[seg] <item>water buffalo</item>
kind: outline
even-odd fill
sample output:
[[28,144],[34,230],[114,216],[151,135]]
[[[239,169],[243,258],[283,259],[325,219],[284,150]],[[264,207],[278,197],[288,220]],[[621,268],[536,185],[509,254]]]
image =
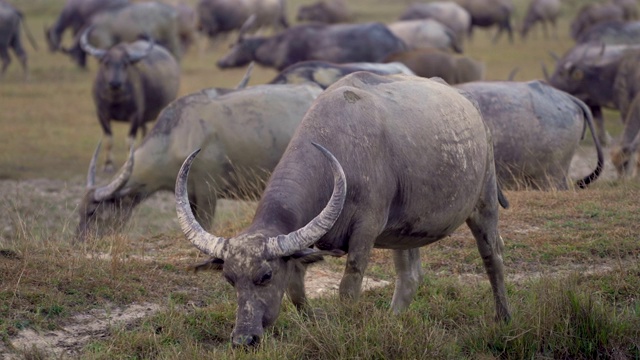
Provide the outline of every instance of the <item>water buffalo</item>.
[[285,69],[269,82],[271,84],[283,84],[287,83],[292,84],[308,82],[313,82],[325,89],[343,77],[354,72],[361,71],[367,71],[382,75],[398,74],[415,75],[411,70],[401,63],[390,63],[386,64],[376,63],[355,63],[337,64],[321,61],[303,61],[290,66]]
[[578,43],[601,43],[614,45],[615,44],[626,44],[631,45],[640,43],[640,21],[610,21],[608,22],[600,23],[590,27],[589,29],[582,33],[576,41]]
[[360,62],[378,62],[391,53],[404,50],[406,46],[402,40],[398,38],[382,23],[347,24],[339,24],[331,25],[316,23],[299,25],[289,28],[281,33],[270,37],[257,36],[245,37],[242,30],[237,42],[227,54],[216,63],[221,68],[244,66],[252,60],[262,65],[275,68],[280,71],[289,66],[298,62],[308,60],[320,60],[337,63]]
[[208,227],[214,216],[217,198],[234,198],[257,199],[269,174],[276,165],[304,114],[322,89],[312,84],[297,85],[260,85],[240,90],[214,88],[202,90],[177,99],[171,103],[161,112],[155,125],[121,170],[106,186],[95,187],[95,156],[89,169],[88,186],[79,206],[79,222],[76,239],[81,240],[95,234],[100,236],[125,224],[136,206],[157,191],[173,191],[180,164],[193,148],[203,148],[201,156],[194,169],[195,179],[191,185],[190,200],[200,222]]
[[610,3],[601,4],[597,3],[593,3],[582,6],[570,25],[570,33],[573,39],[577,41],[589,28],[597,24],[612,21],[624,21],[624,11],[617,5]]
[[350,22],[353,17],[344,0],[324,0],[308,5],[299,7],[296,19],[299,21],[305,21],[326,23],[330,24],[339,23]]
[[24,21],[24,17],[23,13],[13,6],[6,2],[0,0],[0,59],[2,62],[2,67],[0,71],[0,78],[4,75],[11,62],[9,51],[11,48],[18,58],[22,66],[25,80],[28,78],[28,60],[26,52],[22,44],[21,31],[21,24],[24,26],[27,36],[35,50],[37,46]]
[[383,61],[388,62],[399,62],[405,65],[418,76],[425,77],[440,77],[448,83],[453,84],[482,80],[484,77],[485,67],[483,63],[465,56],[451,54],[447,52],[436,49],[418,49],[392,54]]
[[[45,35],[50,51],[55,52],[61,49],[62,36],[67,29],[71,29],[74,39],[78,38],[89,23],[90,19],[95,15],[103,11],[116,9],[130,4],[131,0],[67,0],[56,21],[53,26],[45,29]],[[79,47],[74,50],[78,57],[77,63],[82,67],[86,67],[86,58],[84,54],[78,51]]]
[[624,15],[624,19],[628,21],[631,20],[638,20],[638,7],[637,0],[613,0],[613,3],[620,7],[622,10]]
[[474,82],[455,86],[471,94],[478,103],[484,119],[491,131],[492,135],[498,180],[505,187],[515,189],[565,190],[569,188],[568,174],[571,161],[587,126],[591,130],[598,156],[598,164],[593,172],[576,183],[580,187],[585,187],[598,178],[603,166],[602,150],[595,135],[591,113],[586,105],[578,99],[545,83],[538,81],[528,82]]
[[467,34],[471,25],[471,17],[468,11],[453,1],[437,1],[426,3],[416,3],[409,5],[402,15],[400,16],[399,20],[407,20],[430,19],[436,20],[451,29],[456,35],[457,38],[461,43]]
[[554,37],[558,39],[557,30],[557,19],[560,13],[560,9],[561,5],[560,0],[531,0],[520,32],[522,38],[525,39],[532,26],[537,23],[541,23],[543,28],[545,38],[548,38],[547,22],[553,26],[554,33]]
[[88,44],[87,38],[90,28],[82,34],[81,46],[84,51],[98,59],[100,66],[94,81],[92,92],[98,118],[106,139],[106,152],[105,171],[109,172],[113,170],[113,164],[111,151],[112,145],[112,134],[110,120],[130,122],[128,141],[131,147],[135,141],[138,129],[142,128],[143,138],[146,133],[146,123],[155,120],[160,111],[176,97],[179,86],[180,74],[180,68],[174,57],[161,46],[154,46],[153,42],[141,40],[131,43],[121,43],[108,49],[99,49]]
[[472,36],[474,27],[487,27],[498,26],[498,29],[493,38],[493,43],[496,43],[503,31],[507,31],[510,41],[513,42],[513,32],[511,24],[511,19],[514,9],[513,4],[511,0],[458,0],[455,1],[468,11],[471,16],[471,25],[468,34],[470,38]]
[[275,29],[282,28],[288,28],[289,25],[286,16],[286,4],[285,0],[200,0],[195,8],[198,15],[198,30],[213,39],[220,35],[226,34],[236,30],[240,30],[251,15],[255,15],[255,20],[247,30],[254,30],[262,27],[269,26]]
[[306,304],[303,263],[315,261],[323,254],[339,255],[348,252],[344,274],[339,287],[340,298],[357,302],[372,247],[392,249],[397,277],[391,308],[396,313],[408,307],[422,279],[419,249],[448,235],[465,222],[473,233],[492,286],[498,319],[510,318],[506,297],[501,253],[503,244],[498,233],[498,204],[507,205],[497,185],[490,134],[477,107],[457,90],[443,83],[413,76],[393,75],[382,76],[368,72],[356,72],[341,79],[322,93],[308,111],[268,182],[251,224],[236,236],[226,239],[206,232],[192,215],[186,187],[188,171],[196,153],[187,158],[176,180],[176,206],[179,220],[186,237],[200,250],[214,258],[225,278],[236,290],[238,304],[235,327],[231,336],[233,344],[244,346],[258,344],[265,328],[277,319],[285,290],[297,308],[303,310]]
[[431,19],[424,19],[422,20],[411,20],[394,22],[387,25],[389,29],[394,35],[402,40],[407,45],[408,49],[435,48],[446,50],[451,50],[458,53],[463,53],[463,48],[462,43],[451,29],[438,21]]
[[599,116],[600,137],[606,137],[603,124],[601,106],[620,110],[621,118],[625,125],[620,143],[615,145],[611,150],[612,162],[621,177],[634,175],[636,163],[632,160],[636,155],[639,142],[638,132],[640,121],[640,98],[637,84],[640,79],[640,57],[640,46],[620,45],[605,46],[590,44],[583,44],[575,47],[559,60],[555,70],[549,81],[553,86],[577,96],[586,101]]
[[[87,27],[91,27],[92,29],[88,42],[95,47],[102,48],[109,48],[121,42],[133,42],[141,38],[153,38],[156,42],[164,47],[178,60],[182,57],[182,48],[180,40],[180,27],[178,11],[173,6],[153,1],[147,1],[133,4],[108,11],[103,11],[92,17]],[[78,38],[76,45],[70,49],[62,49],[81,67],[86,61],[84,52],[80,46]]]

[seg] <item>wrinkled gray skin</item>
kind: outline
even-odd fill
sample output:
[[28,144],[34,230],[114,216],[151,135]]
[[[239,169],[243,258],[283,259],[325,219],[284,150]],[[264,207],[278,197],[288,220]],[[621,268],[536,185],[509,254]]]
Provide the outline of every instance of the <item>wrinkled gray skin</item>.
[[570,25],[570,33],[573,39],[577,41],[589,28],[598,24],[613,21],[624,21],[624,11],[617,5],[609,3],[601,4],[593,3],[591,4],[584,5],[576,15]]
[[[133,4],[115,9],[101,12],[93,17],[87,26],[93,28],[89,37],[89,44],[99,48],[109,48],[121,42],[133,42],[141,38],[153,39],[156,43],[161,45],[165,48],[179,61],[183,53],[180,38],[180,27],[177,9],[173,6],[153,1],[147,1]],[[82,50],[79,46],[65,51],[77,64],[81,65]]]
[[238,67],[254,61],[261,65],[274,68],[280,71],[291,65],[301,61],[310,60],[321,60],[336,63],[363,62],[379,62],[390,53],[405,50],[406,46],[402,40],[398,38],[384,25],[380,23],[348,24],[339,24],[331,25],[315,23],[294,26],[274,36],[268,37],[255,36],[251,37],[240,36],[238,41],[226,55],[216,63],[221,68]]
[[[259,203],[252,223],[237,235],[228,239],[217,237],[202,230],[191,214],[182,183],[186,182],[189,159],[176,184],[178,218],[187,237],[197,248],[215,258],[225,278],[236,290],[238,304],[235,327],[231,336],[233,344],[242,346],[255,345],[260,341],[266,326],[272,325],[277,318],[285,290],[299,310],[305,308],[304,271],[297,263],[307,255],[322,251],[337,255],[347,251],[346,267],[339,288],[340,298],[357,302],[372,247],[392,249],[397,279],[391,307],[395,313],[408,307],[422,279],[419,248],[444,238],[466,222],[474,235],[493,289],[498,319],[509,319],[501,254],[503,245],[497,229],[499,203],[507,205],[497,186],[490,134],[474,104],[455,89],[441,82],[404,75],[381,76],[367,72],[356,72],[341,79],[321,94],[306,114],[270,179]],[[313,143],[320,144],[333,153],[345,171],[343,175],[314,147]],[[346,200],[343,193],[345,187],[342,176],[346,176]]]
[[558,39],[557,28],[557,19],[560,14],[561,5],[560,0],[531,0],[520,32],[522,39],[526,38],[533,25],[539,22],[542,26],[545,39],[548,38],[547,23],[552,25],[554,34],[554,38]]
[[[23,14],[13,6],[3,1],[0,1],[0,59],[2,62],[2,67],[0,70],[0,78],[4,75],[11,61],[9,50],[12,50],[18,58],[22,66],[23,70],[24,78],[27,79],[29,74],[28,65],[28,60],[26,52],[23,46],[20,26],[24,21]],[[32,45],[36,48],[35,42],[30,38]]]
[[415,75],[411,70],[401,63],[391,63],[387,64],[373,63],[355,63],[337,64],[321,61],[304,61],[290,66],[285,69],[269,82],[271,84],[296,84],[308,82],[312,82],[317,84],[324,89],[328,87],[343,77],[354,72],[361,71],[367,71],[381,75],[400,74]]
[[459,53],[463,53],[463,45],[454,32],[448,27],[436,20],[430,19],[422,19],[420,20],[415,20],[399,21],[388,24],[387,26],[392,33],[403,41],[407,45],[408,49],[435,48],[446,50],[450,50]]
[[109,172],[113,171],[111,120],[128,122],[130,126],[128,140],[130,147],[134,144],[138,129],[142,128],[142,136],[146,136],[146,123],[155,120],[157,116],[164,107],[176,98],[180,81],[180,70],[179,65],[173,56],[161,46],[155,46],[149,42],[142,40],[131,43],[121,43],[106,50],[94,48],[84,42],[86,38],[86,32],[81,41],[81,45],[86,52],[96,57],[100,65],[93,84],[92,93],[98,119],[103,130],[103,135],[106,140],[106,152],[105,171]]
[[629,22],[625,21],[609,21],[611,22],[600,23],[591,27],[580,36],[576,41],[578,43],[604,43],[608,45],[623,44],[631,45],[636,44],[640,44],[640,21],[633,21]]
[[286,15],[286,2],[283,0],[200,0],[195,8],[198,15],[198,30],[210,38],[215,38],[233,31],[240,30],[251,15],[255,15],[257,18],[249,30],[256,30],[263,27],[270,27],[274,29],[285,29],[289,27]]
[[399,18],[399,20],[433,19],[452,29],[461,43],[467,34],[471,25],[471,16],[468,11],[453,1],[436,1],[427,3],[416,3],[409,5],[403,14]]
[[465,56],[451,54],[447,52],[436,49],[418,49],[409,51],[392,54],[383,61],[388,62],[399,62],[405,65],[418,76],[429,78],[430,77],[439,77],[451,84],[457,84],[466,82],[484,80],[485,65],[481,62]]
[[589,105],[595,119],[598,137],[601,144],[609,144],[609,137],[604,126],[604,119],[602,113],[602,107],[620,110],[617,98],[619,92],[614,85],[618,72],[618,68],[626,50],[633,48],[635,46],[623,45],[607,45],[587,43],[577,45],[571,49],[561,58],[556,63],[556,67],[552,75],[546,78],[552,86],[569,93],[577,97]]
[[624,15],[624,19],[628,21],[633,20],[638,20],[638,7],[637,0],[612,0],[613,3],[620,7],[623,11]]
[[[195,162],[189,187],[189,199],[200,223],[209,228],[214,217],[217,198],[238,198],[253,200],[258,198],[270,173],[277,163],[306,111],[323,89],[311,84],[298,85],[260,85],[241,90],[212,88],[199,91],[177,99],[171,103],[161,112],[155,125],[118,174],[125,173],[124,177],[116,176],[105,186],[95,186],[95,181],[88,180],[88,187],[79,206],[79,224],[77,230],[77,240],[84,241],[87,236],[101,236],[111,231],[118,231],[127,222],[136,206],[157,191],[173,191],[177,174],[183,159],[195,148],[202,148],[199,159]],[[94,178],[90,166],[89,179]]]
[[570,181],[568,174],[571,161],[588,126],[592,133],[598,154],[598,164],[593,172],[577,182],[578,187],[583,188],[598,178],[603,166],[603,154],[594,132],[591,114],[587,106],[580,100],[541,81],[528,82],[473,82],[456,86],[472,95],[479,105],[484,119],[491,131],[498,179],[503,188],[516,189],[568,190]]
[[[45,37],[51,52],[61,51],[62,36],[67,29],[71,30],[75,40],[79,37],[90,21],[91,17],[103,11],[116,9],[130,4],[131,0],[67,0],[57,19],[53,26],[45,29]],[[82,67],[86,67],[86,55],[80,50],[78,42],[73,49],[62,49],[66,52],[71,52],[77,54],[77,64]]]
[[473,33],[474,27],[491,27],[495,25],[499,28],[493,38],[493,44],[498,41],[503,31],[507,31],[511,43],[513,43],[513,31],[511,23],[511,17],[514,11],[514,7],[511,0],[458,0],[455,1],[468,11],[471,16],[471,25],[468,34],[470,39]]
[[303,5],[298,8],[296,19],[299,21],[318,22],[331,24],[338,23],[343,23],[352,21],[353,17],[344,0],[324,0],[308,5]]

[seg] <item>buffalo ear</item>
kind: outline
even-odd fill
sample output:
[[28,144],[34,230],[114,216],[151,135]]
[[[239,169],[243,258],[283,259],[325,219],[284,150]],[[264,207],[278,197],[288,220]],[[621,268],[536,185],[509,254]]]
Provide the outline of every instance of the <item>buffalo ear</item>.
[[300,263],[305,265],[310,264],[324,260],[324,256],[340,257],[346,254],[343,250],[336,249],[329,251],[319,250],[311,248],[306,248],[295,253],[290,256],[291,258],[299,261]]
[[213,257],[203,262],[188,266],[188,270],[192,270],[196,273],[200,271],[204,271],[208,270],[215,271],[221,271],[223,267],[224,260],[217,258],[213,258]]

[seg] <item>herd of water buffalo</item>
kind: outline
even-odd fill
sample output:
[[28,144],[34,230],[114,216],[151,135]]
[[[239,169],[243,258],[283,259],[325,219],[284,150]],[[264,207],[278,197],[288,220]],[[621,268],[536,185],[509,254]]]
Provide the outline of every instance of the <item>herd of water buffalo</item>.
[[[86,193],[80,203],[76,241],[84,241],[123,225],[140,202],[159,190],[175,191],[179,221],[188,239],[212,259],[201,265],[219,269],[238,294],[237,322],[231,338],[236,345],[256,345],[266,327],[276,320],[285,291],[300,310],[305,309],[304,266],[327,256],[348,256],[339,295],[357,299],[372,247],[392,249],[397,277],[391,308],[398,312],[408,307],[422,277],[419,248],[447,236],[465,222],[472,230],[492,285],[498,318],[509,319],[501,254],[503,244],[498,232],[498,206],[509,206],[501,188],[568,189],[573,181],[568,178],[569,165],[586,130],[590,129],[597,152],[597,167],[574,184],[584,188],[599,177],[605,159],[600,145],[611,141],[603,126],[602,107],[619,109],[625,127],[620,140],[612,148],[612,161],[621,176],[634,176],[640,135],[640,24],[635,0],[623,0],[585,5],[571,22],[571,34],[577,45],[556,60],[555,70],[544,82],[483,81],[483,64],[459,54],[474,27],[497,26],[495,42],[504,30],[513,42],[512,0],[477,0],[445,1],[411,4],[395,23],[351,23],[355,17],[343,0],[325,1],[299,8],[297,21],[310,21],[291,26],[287,19],[284,0],[200,0],[194,10],[188,6],[124,0],[68,0],[54,25],[45,30],[49,49],[67,54],[80,66],[86,66],[86,54],[100,60],[92,94],[106,140],[105,171],[113,171],[110,120],[129,121],[131,152],[125,164],[106,186],[95,185],[99,146],[90,162]],[[235,89],[209,88],[176,99],[180,80],[180,59],[198,31],[214,40],[233,31],[239,36],[227,54],[218,61],[219,68],[244,66],[253,62],[282,71],[268,84],[247,87],[247,77]],[[250,227],[229,240],[209,233],[219,198],[261,199]],[[4,72],[10,61],[8,51],[12,47],[27,73],[27,58],[20,39],[24,16],[5,0],[0,0],[0,52]],[[560,0],[532,0],[520,31],[523,38],[535,23],[556,25]],[[67,29],[73,30],[73,47],[64,48],[61,40]],[[262,27],[273,27],[274,36],[251,34]],[[138,128],[144,133],[141,145],[134,147]],[[156,121],[147,134],[145,123]]]

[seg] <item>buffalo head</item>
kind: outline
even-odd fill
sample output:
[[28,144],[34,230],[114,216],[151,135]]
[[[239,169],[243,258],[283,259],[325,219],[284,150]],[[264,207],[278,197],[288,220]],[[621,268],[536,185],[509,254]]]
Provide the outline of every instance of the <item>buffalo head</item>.
[[323,210],[305,226],[288,234],[272,234],[273,224],[253,225],[236,236],[228,239],[213,235],[205,231],[196,220],[190,208],[186,186],[189,168],[199,150],[191,154],[185,161],[177,177],[175,192],[176,196],[176,208],[180,225],[187,238],[200,250],[216,259],[215,262],[220,265],[224,277],[236,290],[238,304],[235,327],[231,336],[233,344],[239,346],[257,345],[263,335],[264,327],[272,325],[278,316],[283,296],[286,289],[291,287],[292,274],[301,263],[308,263],[326,254],[309,248],[331,228],[340,215],[346,196],[346,179],[342,168],[334,156],[320,145],[314,144],[330,160],[334,178],[334,186],[332,196]]

